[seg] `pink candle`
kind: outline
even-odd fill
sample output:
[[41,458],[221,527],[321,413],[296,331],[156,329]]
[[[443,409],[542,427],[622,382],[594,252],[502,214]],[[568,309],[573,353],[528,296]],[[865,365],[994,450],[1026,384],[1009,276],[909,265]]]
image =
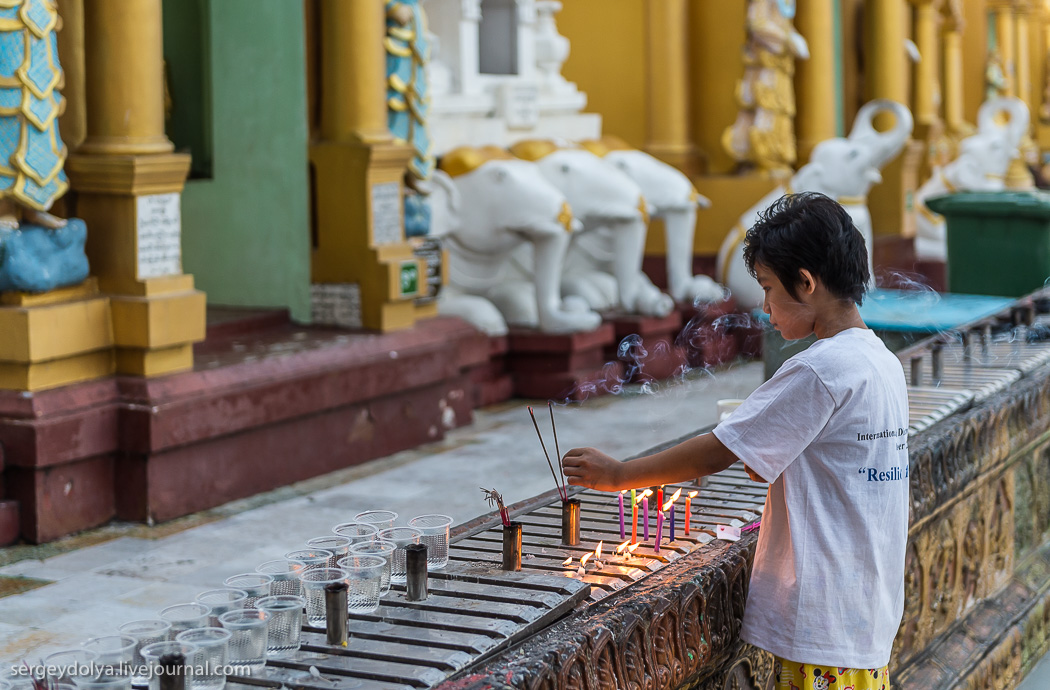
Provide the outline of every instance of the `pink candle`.
[[624,492],[622,491],[618,495],[619,511],[619,516],[620,538],[625,540],[625,526],[624,522],[625,518],[624,511]]
[[642,499],[643,507],[643,541],[648,541],[649,537],[649,522],[648,501],[647,497]]

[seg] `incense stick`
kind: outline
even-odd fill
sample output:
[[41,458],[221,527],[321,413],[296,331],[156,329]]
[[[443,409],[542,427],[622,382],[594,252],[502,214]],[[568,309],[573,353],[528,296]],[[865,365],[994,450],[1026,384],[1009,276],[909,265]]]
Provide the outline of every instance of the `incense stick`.
[[543,440],[532,406],[526,406],[531,417],[544,453],[556,484],[559,495],[563,501],[567,500],[567,496],[563,492],[562,488],[559,482]]
[[548,400],[548,407],[550,415],[556,448],[556,454],[558,461],[562,479],[563,495],[567,497],[567,488],[565,474],[559,447],[555,422],[554,418],[552,402]]

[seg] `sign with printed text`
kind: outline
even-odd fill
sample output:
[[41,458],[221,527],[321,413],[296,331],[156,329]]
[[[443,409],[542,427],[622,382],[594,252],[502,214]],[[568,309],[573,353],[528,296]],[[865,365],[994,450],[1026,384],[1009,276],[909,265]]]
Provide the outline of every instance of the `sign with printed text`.
[[311,299],[312,323],[320,325],[329,325],[350,328],[361,328],[362,322],[360,288],[358,284],[343,283],[339,284],[331,284],[313,283],[311,287]]
[[513,129],[527,129],[535,127],[539,121],[539,90],[536,85],[528,84],[507,83],[502,85],[499,91],[501,115],[505,118],[507,127]]
[[400,186],[397,182],[373,184],[371,190],[372,231],[373,243],[377,246],[398,243],[403,241],[403,229]]
[[420,275],[418,263],[413,261],[406,261],[401,263],[399,276],[400,296],[412,296],[419,292]]
[[142,279],[181,274],[181,214],[179,193],[160,194],[137,197],[137,264],[138,278]]

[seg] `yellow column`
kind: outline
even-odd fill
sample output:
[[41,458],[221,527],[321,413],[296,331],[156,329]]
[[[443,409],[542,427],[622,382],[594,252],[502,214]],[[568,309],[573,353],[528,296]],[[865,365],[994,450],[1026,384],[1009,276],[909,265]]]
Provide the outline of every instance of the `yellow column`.
[[86,82],[87,138],[67,162],[67,172],[78,195],[77,213],[88,225],[87,254],[102,291],[110,294],[118,372],[144,376],[155,376],[193,368],[192,344],[205,336],[205,295],[193,288],[193,277],[181,272],[180,197],[190,165],[190,155],[172,153],[173,145],[164,134],[161,0],[84,0],[84,30]]
[[690,122],[687,30],[689,17],[686,0],[648,0],[646,8],[647,16],[648,92],[647,136],[646,151],[690,174],[698,173],[697,152],[690,135]]
[[943,43],[944,111],[947,128],[952,138],[957,138],[965,133],[963,70],[963,17],[950,14],[945,17],[942,37]]
[[915,7],[915,39],[921,58],[915,67],[914,106],[913,116],[917,125],[932,125],[938,118],[936,97],[939,92],[938,75],[938,49],[936,15],[937,11],[934,0],[910,0]]
[[[1037,115],[1037,110],[1032,107],[1033,102],[1030,72],[1029,37],[1029,7],[1028,0],[1014,0],[1014,32],[1015,95],[1027,105],[1031,116],[1030,121]],[[1020,145],[1021,156],[1012,161],[1006,177],[1006,183],[1009,188],[1020,189],[1034,189],[1034,180],[1027,166],[1027,160],[1038,161],[1038,149],[1027,131]]]
[[796,94],[796,110],[795,125],[798,143],[798,163],[806,163],[814,146],[821,141],[835,136],[834,34],[833,19],[833,0],[799,0],[795,20],[796,29],[807,41],[810,53],[809,59],[797,61],[794,81]]
[[997,49],[1001,59],[1004,75],[1004,96],[1017,96],[1016,73],[1015,35],[1014,7],[1012,0],[997,0],[994,4],[990,3],[989,7],[994,11],[996,33]]
[[[320,58],[321,140],[310,147],[316,205],[317,242],[312,263],[315,302],[346,299],[355,285],[360,292],[361,326],[384,331],[412,326],[416,317],[414,299],[423,291],[426,272],[425,261],[416,257],[404,236],[402,178],[413,152],[408,145],[395,144],[386,124],[385,47],[385,9],[383,0],[320,0]],[[315,307],[315,318],[322,319]]]
[[907,81],[907,68],[904,44],[905,36],[905,0],[871,0],[867,7],[871,24],[868,54],[872,56],[868,72],[870,84],[869,98],[887,98],[904,104],[908,104]]

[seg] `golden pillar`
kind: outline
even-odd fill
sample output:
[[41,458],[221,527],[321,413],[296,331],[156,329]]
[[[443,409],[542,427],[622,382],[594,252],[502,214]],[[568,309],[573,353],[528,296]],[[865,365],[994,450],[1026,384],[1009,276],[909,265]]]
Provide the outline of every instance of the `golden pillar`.
[[689,17],[687,0],[648,0],[646,7],[647,53],[648,58],[647,131],[646,151],[692,176],[700,172],[697,152],[690,135],[689,75],[688,70],[689,62],[687,37]]
[[1013,0],[997,0],[993,3],[989,3],[989,8],[994,12],[995,22],[996,49],[998,53],[1003,71],[1003,96],[1017,96],[1015,39],[1016,31]]
[[956,11],[959,7],[953,3],[948,3],[942,27],[944,88],[943,94],[945,123],[949,134],[955,142],[969,134],[969,128],[965,122],[964,109],[964,88],[963,37],[964,17]]
[[[1026,104],[1032,117],[1036,114],[1032,95],[1029,46],[1029,0],[1014,0],[1013,26],[1014,30],[1014,59],[1015,71],[1014,94]],[[1009,188],[1018,189],[1034,189],[1034,179],[1028,167],[1028,162],[1036,163],[1038,159],[1038,151],[1030,135],[1026,132],[1019,146],[1021,155],[1012,161],[1006,176],[1006,183]]]
[[[904,0],[872,0],[865,6],[870,27],[867,39],[868,55],[872,55],[866,75],[870,84],[868,98],[887,98],[909,107],[909,81],[910,67],[906,61],[905,42],[908,26],[907,6]],[[886,165],[882,172],[883,182],[872,189],[868,204],[872,217],[873,233],[877,236],[914,236],[914,218],[912,202],[922,159],[923,143],[911,138],[898,158]],[[889,113],[876,119],[875,126],[881,129],[892,125]]]
[[193,288],[193,277],[182,273],[180,201],[190,163],[190,155],[172,152],[173,146],[164,133],[161,0],[84,0],[84,38],[86,89],[87,137],[67,162],[67,172],[78,195],[77,213],[88,225],[87,251],[94,276],[111,299],[117,371],[142,376],[162,375],[193,368],[192,344],[205,336],[205,295]]
[[940,95],[938,72],[938,58],[937,21],[938,9],[936,0],[910,0],[915,7],[915,23],[914,27],[915,39],[921,58],[915,67],[914,104],[914,117],[917,125],[932,125],[939,119],[938,114]]
[[835,49],[833,18],[833,0],[799,0],[794,24],[798,31],[807,41],[810,53],[809,59],[797,62],[794,82],[796,93],[796,110],[795,125],[798,144],[798,160],[801,164],[807,161],[814,146],[819,142],[836,136],[834,67]]
[[317,242],[312,261],[315,319],[324,320],[317,305],[345,299],[348,305],[359,290],[361,326],[384,331],[412,326],[416,317],[414,298],[422,294],[426,272],[425,261],[416,257],[404,236],[402,179],[413,152],[408,145],[396,144],[387,127],[385,71],[385,8],[383,0],[320,0],[320,140],[310,146],[310,163],[313,168],[316,205]]

